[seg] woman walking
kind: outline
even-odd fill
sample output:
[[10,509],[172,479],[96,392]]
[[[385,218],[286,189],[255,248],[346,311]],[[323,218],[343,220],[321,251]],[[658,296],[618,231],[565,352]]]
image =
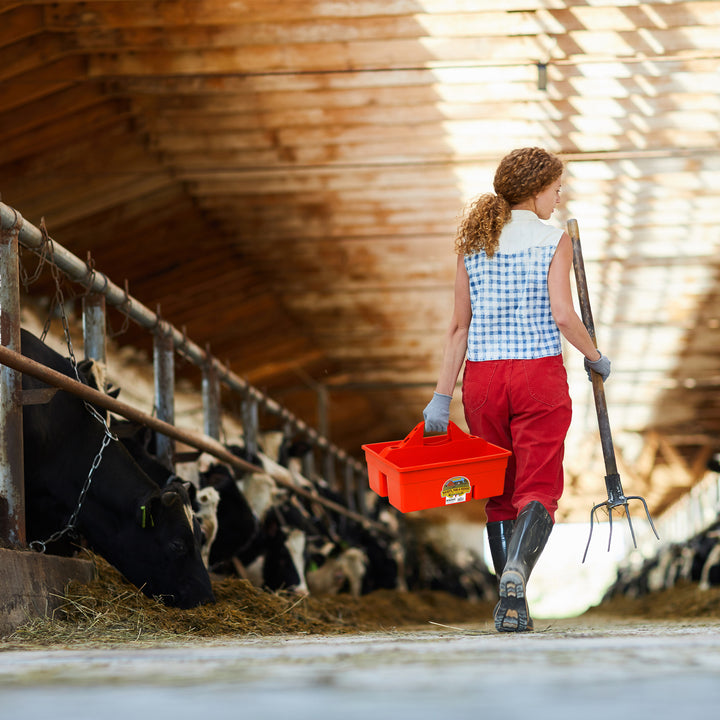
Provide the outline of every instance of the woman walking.
[[597,371],[605,381],[610,372],[610,362],[597,348],[573,307],[571,292],[572,245],[567,233],[544,222],[550,218],[560,199],[562,160],[542,148],[520,148],[503,157],[495,173],[494,192],[482,195],[471,205],[459,227],[456,241],[457,261],[454,310],[445,343],[439,379],[432,399],[424,411],[425,431],[445,432],[448,424],[450,402],[463,363],[462,401],[469,432],[513,452],[507,466],[503,494],[489,499],[486,506],[488,538],[494,567],[499,580],[499,601],[493,614],[497,631],[522,631],[534,629],[526,601],[526,582],[549,537],[562,490],[564,445],[571,418],[571,404],[561,352],[561,335],[583,355],[586,372]]

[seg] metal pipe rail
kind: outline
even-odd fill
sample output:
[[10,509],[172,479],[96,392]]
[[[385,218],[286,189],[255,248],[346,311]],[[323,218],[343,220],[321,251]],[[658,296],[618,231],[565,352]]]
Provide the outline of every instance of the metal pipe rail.
[[218,441],[197,432],[177,427],[145,413],[100,391],[94,389],[46,366],[0,345],[0,363],[15,370],[32,376],[48,384],[78,396],[84,400],[134,421],[139,422],[161,433],[208,453],[240,470],[268,474],[274,481],[300,495],[321,504],[366,526],[391,534],[390,530],[384,525],[364,517],[329,499],[298,486],[290,480],[277,473],[269,472],[265,469],[235,456]]
[[[241,378],[190,340],[184,334],[161,318],[110,280],[104,273],[89,268],[87,264],[65,248],[49,238],[55,263],[70,279],[80,284],[90,292],[103,295],[108,303],[148,330],[153,331],[162,323],[170,335],[175,349],[195,365],[201,368],[211,363],[216,367],[220,380],[233,390],[259,403],[269,412],[279,416],[287,423],[309,438],[317,447],[335,456],[338,461],[349,463],[359,472],[365,471],[363,465],[349,456],[345,451],[332,444],[329,440],[278,403],[270,398]],[[22,217],[16,210],[0,202],[0,229],[8,229],[20,225],[18,240],[25,247],[39,252],[43,245],[43,236],[41,231]]]

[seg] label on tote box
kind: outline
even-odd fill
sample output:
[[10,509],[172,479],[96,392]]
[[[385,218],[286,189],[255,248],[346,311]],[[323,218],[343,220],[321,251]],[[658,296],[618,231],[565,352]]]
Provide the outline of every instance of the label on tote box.
[[467,497],[471,492],[471,486],[468,478],[461,476],[456,476],[447,480],[443,485],[441,492],[441,497],[445,498],[445,504],[448,505],[467,501]]

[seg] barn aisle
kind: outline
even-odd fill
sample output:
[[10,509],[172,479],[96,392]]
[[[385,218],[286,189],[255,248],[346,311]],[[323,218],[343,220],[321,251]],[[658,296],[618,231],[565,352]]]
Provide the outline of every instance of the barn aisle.
[[57,718],[123,720],[127,718],[168,717],[175,719],[258,717],[269,718],[366,720],[372,718],[454,719],[486,717],[549,719],[661,718],[715,716],[720,698],[720,621],[658,622],[579,618],[544,622],[533,635],[498,635],[489,624],[458,629],[429,625],[425,628],[333,636],[288,635],[135,649],[127,645],[94,650],[12,651],[0,653],[0,687],[3,717],[22,717],[26,720]]

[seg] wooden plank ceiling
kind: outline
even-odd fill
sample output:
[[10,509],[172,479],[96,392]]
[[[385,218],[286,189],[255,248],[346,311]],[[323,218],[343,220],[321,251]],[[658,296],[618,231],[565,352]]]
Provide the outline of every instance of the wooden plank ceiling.
[[[359,458],[361,443],[401,438],[418,422],[433,387],[452,296],[454,229],[465,201],[489,188],[498,157],[514,147],[539,144],[565,156],[564,204],[554,220],[579,219],[600,346],[613,359],[613,377],[607,388],[611,421],[627,492],[644,494],[658,516],[700,479],[720,437],[720,310],[718,306],[720,231],[720,1],[554,0],[91,0],[87,2],[0,2],[0,190],[3,200],[36,225],[44,216],[51,236],[113,278],[177,326],[310,424],[317,424],[320,389],[328,392],[331,439]],[[590,389],[577,356],[569,360],[575,418],[567,450],[568,485],[561,517],[584,520],[591,504],[604,499],[603,472]],[[145,342],[131,331],[119,342]]]

